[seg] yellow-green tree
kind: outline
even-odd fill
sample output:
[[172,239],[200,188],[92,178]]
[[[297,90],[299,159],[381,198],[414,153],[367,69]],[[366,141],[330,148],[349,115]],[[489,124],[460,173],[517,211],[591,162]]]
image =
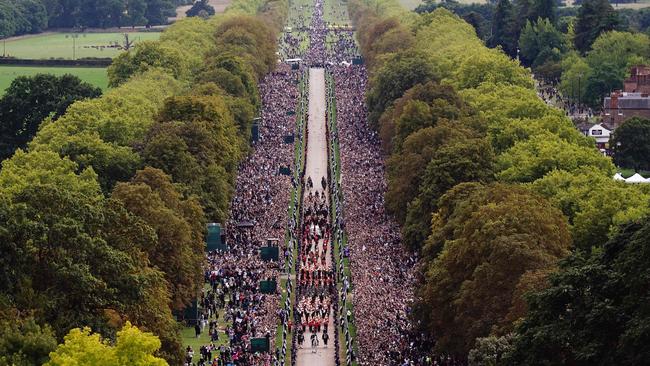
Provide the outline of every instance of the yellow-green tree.
[[111,345],[107,340],[103,340],[99,334],[91,332],[90,328],[81,329],[77,328],[72,329],[64,339],[64,343],[60,344],[54,352],[50,353],[50,360],[44,366],[122,366],[126,365],[143,366],[165,366],[169,364],[163,359],[152,355],[160,348],[161,344],[157,337],[152,334],[141,331],[127,322],[123,328],[117,334],[115,345]]

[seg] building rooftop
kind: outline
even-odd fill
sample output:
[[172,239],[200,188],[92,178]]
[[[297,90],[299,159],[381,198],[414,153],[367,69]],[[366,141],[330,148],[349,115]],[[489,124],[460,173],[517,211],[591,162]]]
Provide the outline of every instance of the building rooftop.
[[[614,109],[618,108],[623,109],[650,109],[650,97],[648,94],[640,93],[630,93],[624,92],[617,95],[614,93],[610,96],[604,98],[604,109]],[[612,99],[615,99],[613,106]]]

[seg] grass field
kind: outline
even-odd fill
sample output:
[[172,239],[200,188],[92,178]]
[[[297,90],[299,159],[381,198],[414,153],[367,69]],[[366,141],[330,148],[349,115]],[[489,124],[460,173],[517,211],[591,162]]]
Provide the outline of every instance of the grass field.
[[324,5],[324,20],[328,23],[336,25],[348,25],[351,23],[349,17],[347,9],[347,2],[332,0],[334,1],[326,1]]
[[48,67],[0,66],[0,96],[8,88],[13,80],[19,76],[32,76],[41,73],[50,73],[56,75],[70,74],[78,76],[80,79],[105,90],[108,85],[108,80],[105,68],[64,67]]
[[[208,333],[209,328],[207,325],[198,338],[195,335],[194,327],[183,327],[181,331],[181,338],[184,350],[187,346],[191,346],[195,353],[196,360],[198,360],[199,355],[199,350],[202,345],[206,345],[210,343],[210,337]],[[224,310],[219,310],[220,315],[218,323],[219,335],[219,340],[215,344],[216,346],[227,345],[229,344],[228,336],[224,333],[227,323],[223,319],[225,314]]]
[[[635,173],[634,169],[630,168],[619,168],[618,170],[620,173],[624,178],[628,178],[635,174]],[[645,178],[649,178],[650,176],[650,171],[646,171],[642,170],[638,172],[641,175]]]
[[413,10],[419,5],[424,2],[421,0],[399,0],[400,4],[404,7],[409,10]]
[[[123,44],[124,40],[124,33],[51,33],[42,35],[30,36],[8,40],[4,43],[0,45],[0,51],[11,57],[26,59],[48,59],[52,58],[73,59],[73,48],[76,59],[87,57],[108,57],[112,58],[118,55],[121,51],[116,48],[106,48],[115,43]],[[160,37],[160,33],[156,32],[140,32],[138,33],[129,33],[129,39],[136,42],[144,40],[155,40]],[[73,34],[76,38],[72,38]]]

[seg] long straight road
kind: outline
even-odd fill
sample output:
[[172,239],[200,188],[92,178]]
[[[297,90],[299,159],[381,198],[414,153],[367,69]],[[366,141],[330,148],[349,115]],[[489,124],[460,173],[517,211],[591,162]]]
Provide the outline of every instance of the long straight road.
[[325,79],[325,71],[321,68],[310,68],[309,73],[308,137],[306,162],[305,171],[305,180],[310,176],[314,184],[314,188],[321,189],[321,179],[327,176],[327,169],[328,165],[327,154],[326,106]]
[[[328,162],[327,155],[326,103],[325,86],[325,74],[323,68],[310,68],[309,73],[309,108],[306,164],[305,169],[305,193],[306,197],[317,192],[325,192],[327,198],[327,191],[322,189],[321,180],[327,177]],[[329,312],[328,325],[329,345],[325,347],[322,337],[322,331],[317,333],[319,345],[316,349],[312,349],[310,340],[312,334],[308,327],[304,335],[305,341],[302,348],[297,349],[297,366],[335,365],[334,333],[333,312]],[[316,253],[323,253],[324,240],[320,239],[315,249]],[[331,256],[327,251],[325,268],[331,268]],[[309,177],[313,183],[313,189],[308,189],[306,183]],[[310,296],[306,296],[304,301],[308,301]]]

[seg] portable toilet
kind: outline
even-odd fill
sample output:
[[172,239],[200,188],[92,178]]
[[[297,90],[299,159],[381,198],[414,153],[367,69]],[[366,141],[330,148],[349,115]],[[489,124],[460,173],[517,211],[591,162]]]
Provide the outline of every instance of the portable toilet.
[[222,234],[222,229],[220,223],[209,223],[207,226],[207,250],[210,251],[218,250],[223,251],[229,250]]

